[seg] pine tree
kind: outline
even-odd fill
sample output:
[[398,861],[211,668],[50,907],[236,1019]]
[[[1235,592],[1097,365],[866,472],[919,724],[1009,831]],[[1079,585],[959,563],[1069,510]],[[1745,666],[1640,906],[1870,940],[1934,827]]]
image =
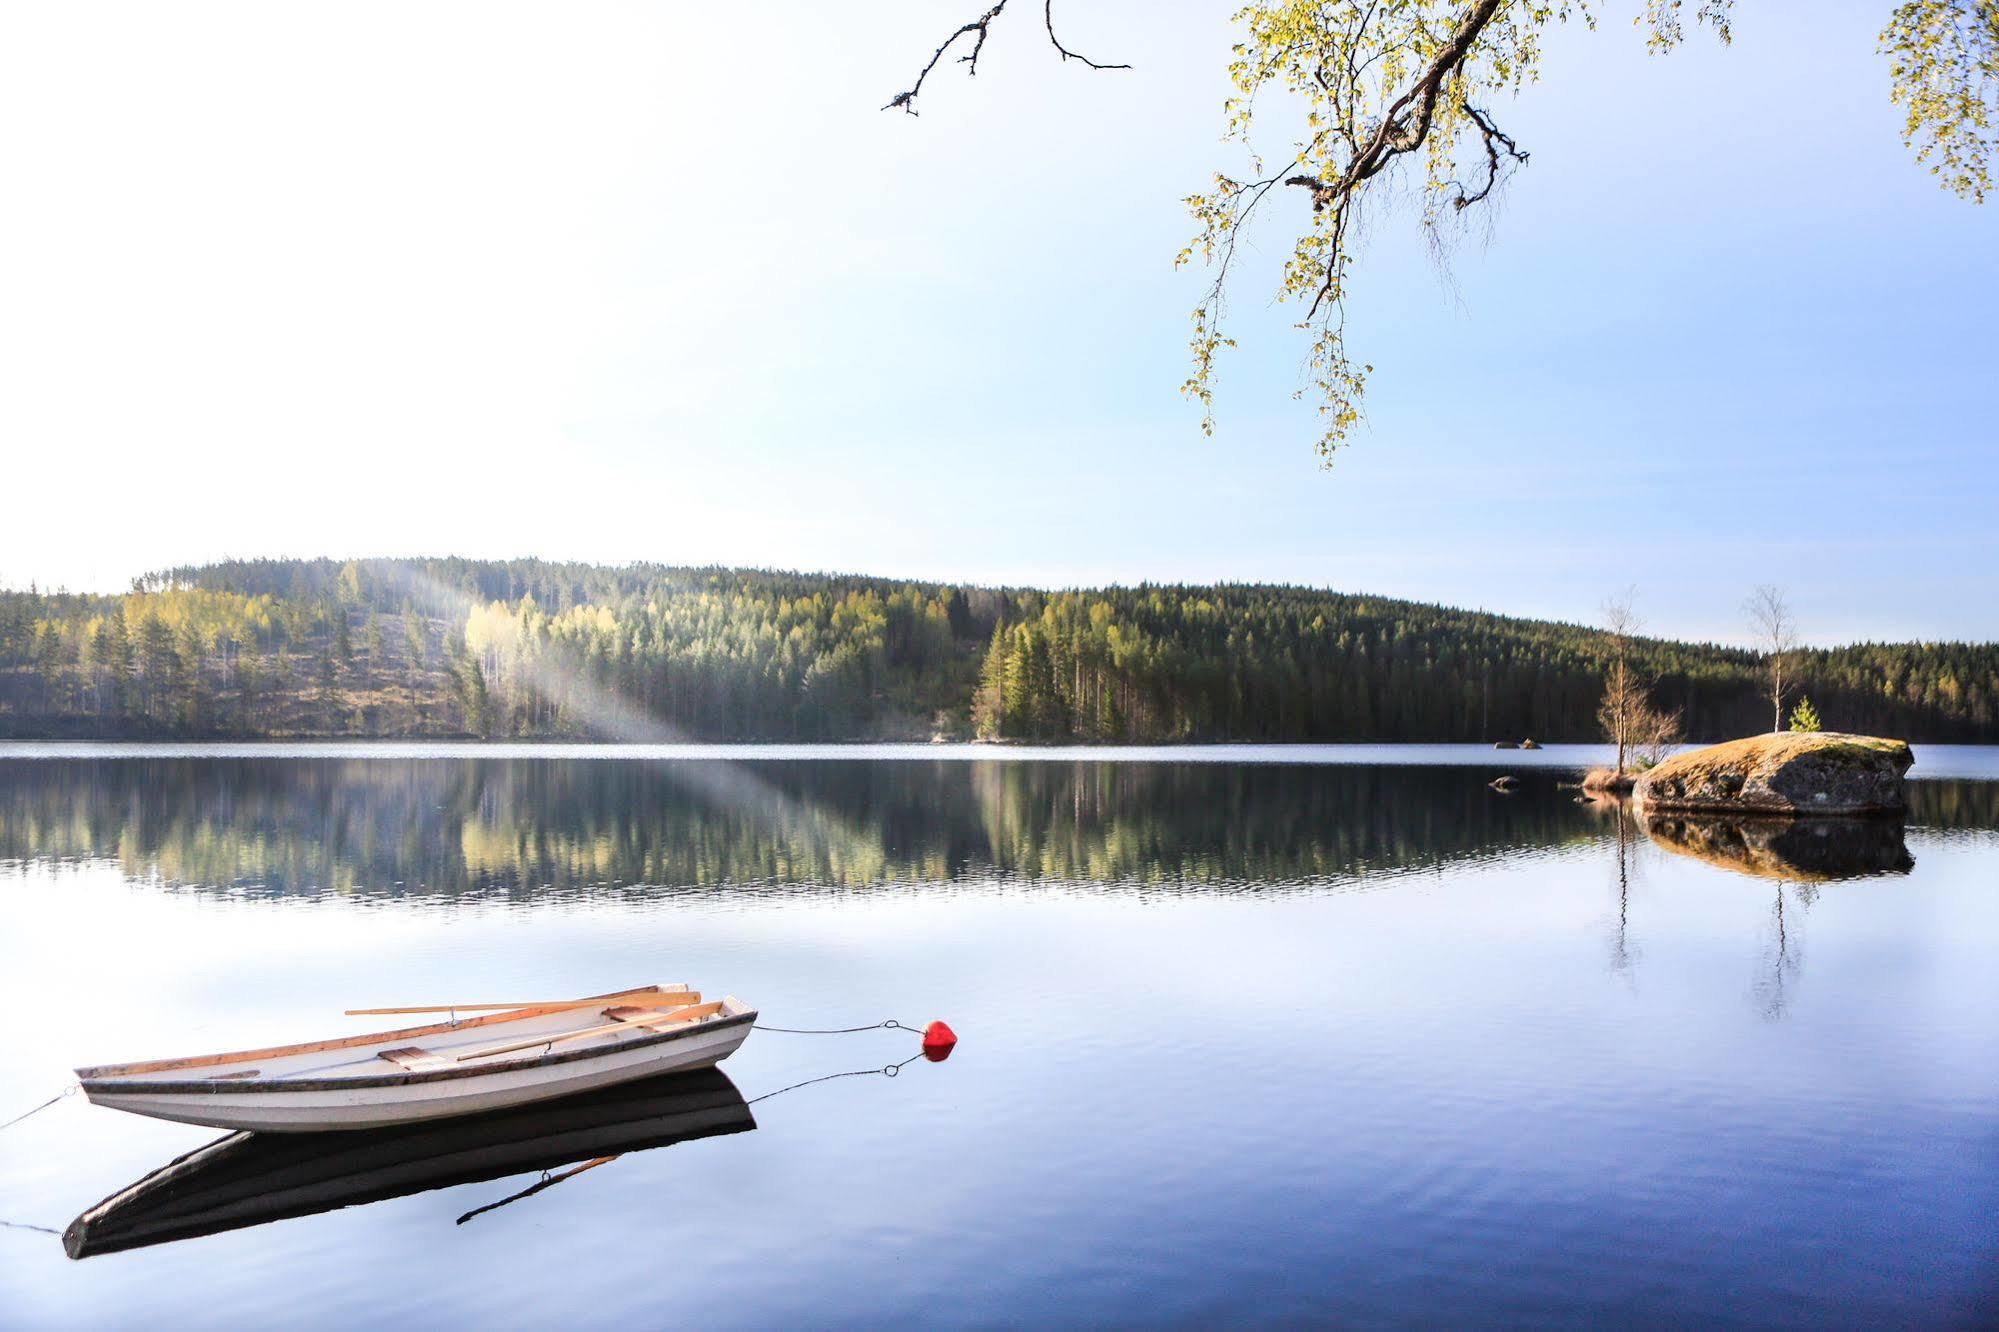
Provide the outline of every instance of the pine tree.
[[50,621],[44,621],[37,632],[34,645],[34,663],[42,682],[43,708],[44,713],[56,713],[65,656],[61,635],[56,625]]
[[378,615],[371,608],[364,616],[362,637],[365,659],[362,676],[362,687],[367,690],[373,690],[381,659],[383,644],[383,638]]
[[342,708],[342,700],[333,653],[330,649],[323,649],[317,656],[316,668],[317,690],[314,699],[322,731],[329,734],[337,733],[340,725]]
[[238,692],[236,713],[238,729],[247,735],[256,731],[255,718],[259,693],[263,683],[262,674],[259,668],[259,654],[249,650],[239,657],[236,673]]
[[973,699],[971,713],[975,736],[985,739],[996,739],[1004,736],[1006,718],[1005,693],[1008,665],[1004,627],[996,625],[980,667],[979,682]]
[[426,648],[420,621],[414,607],[406,603],[401,615],[403,631],[404,667],[409,713],[409,730],[413,733],[420,729],[423,715],[418,693],[418,685],[426,663]]
[[136,671],[139,680],[142,709],[153,718],[162,719],[177,689],[181,666],[170,629],[156,616],[148,614],[141,622],[138,640]]

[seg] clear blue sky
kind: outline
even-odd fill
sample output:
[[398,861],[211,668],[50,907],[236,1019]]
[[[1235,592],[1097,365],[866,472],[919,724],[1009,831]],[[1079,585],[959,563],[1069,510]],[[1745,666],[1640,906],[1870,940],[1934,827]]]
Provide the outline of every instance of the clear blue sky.
[[[1751,584],[1786,584],[1810,639],[1999,637],[1998,211],[1945,196],[1902,150],[1875,39],[1889,0],[1743,0],[1730,50],[1702,34],[1669,58],[1647,57],[1626,3],[1552,40],[1542,85],[1500,110],[1534,158],[1443,276],[1404,211],[1372,219],[1350,339],[1377,368],[1367,424],[1330,472],[1318,467],[1288,307],[1267,308],[1269,262],[1246,269],[1213,441],[1176,393],[1199,276],[1169,265],[1189,230],[1179,199],[1237,160],[1217,143],[1230,6],[1066,0],[1069,44],[1138,68],[1099,75],[1053,59],[1031,8],[998,29],[976,81],[942,70],[916,119],[877,110],[973,2],[868,5],[0,5],[0,449],[5,451],[0,581],[115,587],[146,567],[232,555],[452,553],[764,565],[1015,583],[1283,580],[1577,620],[1629,583],[1653,632],[1734,638]],[[1280,207],[1261,254],[1273,262],[1287,239]]]

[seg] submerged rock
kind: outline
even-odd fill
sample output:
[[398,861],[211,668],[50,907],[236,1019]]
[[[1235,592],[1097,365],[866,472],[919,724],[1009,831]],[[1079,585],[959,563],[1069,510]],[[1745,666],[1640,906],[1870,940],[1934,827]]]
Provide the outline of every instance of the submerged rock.
[[1804,732],[1760,735],[1674,756],[1648,771],[1637,783],[1633,795],[1642,806],[1655,811],[1689,811],[1759,815],[1821,815],[1901,812],[1906,806],[1903,778],[1914,757],[1904,741],[1842,733]]

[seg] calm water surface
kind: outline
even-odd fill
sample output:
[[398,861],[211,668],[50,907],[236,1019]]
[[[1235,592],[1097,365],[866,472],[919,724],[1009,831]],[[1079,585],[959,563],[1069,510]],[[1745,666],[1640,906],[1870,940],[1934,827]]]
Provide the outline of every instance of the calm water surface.
[[[218,1135],[65,1101],[0,1136],[0,1326],[664,1326],[1322,1323],[1991,1324],[1999,1305],[1999,752],[1923,748],[1907,826],[1652,824],[1582,803],[1558,784],[1594,753],[1351,748],[1003,754],[899,750],[697,751],[342,746],[157,749],[6,746],[0,762],[0,1118],[51,1095],[75,1065],[364,1030],[345,1006],[568,995],[663,979],[739,993],[784,1027],[950,1019],[964,1042],[948,1062],[782,1088],[914,1054],[908,1034],[754,1035],[717,1080],[638,1090],[628,1104],[426,1145],[367,1141],[313,1206],[282,1191],[332,1145],[243,1154],[203,1179],[240,1225],[72,1260],[58,1235],[76,1214]],[[1486,787],[1496,767],[1522,775],[1513,796]]]

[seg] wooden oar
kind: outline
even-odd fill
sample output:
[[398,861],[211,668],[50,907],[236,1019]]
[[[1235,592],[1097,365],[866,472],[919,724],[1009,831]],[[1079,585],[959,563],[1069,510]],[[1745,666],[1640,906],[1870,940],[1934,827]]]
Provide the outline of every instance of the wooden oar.
[[455,1056],[455,1063],[564,1042],[621,1030],[647,1029],[672,1023],[697,1019],[719,1013],[722,1006],[720,1002],[710,1002],[676,1009],[652,1017],[613,1022],[570,1032],[525,1039],[516,1042],[473,1050]]
[[682,1005],[699,1000],[698,992],[690,991],[684,982],[674,985],[627,990],[587,999],[556,1001],[532,1001],[513,1003],[448,1004],[436,1005],[371,1008],[344,1010],[344,1015],[353,1016],[393,1015],[435,1012],[482,1012],[503,1011],[521,1008],[538,1008],[548,1012],[622,1002],[640,1006]]

